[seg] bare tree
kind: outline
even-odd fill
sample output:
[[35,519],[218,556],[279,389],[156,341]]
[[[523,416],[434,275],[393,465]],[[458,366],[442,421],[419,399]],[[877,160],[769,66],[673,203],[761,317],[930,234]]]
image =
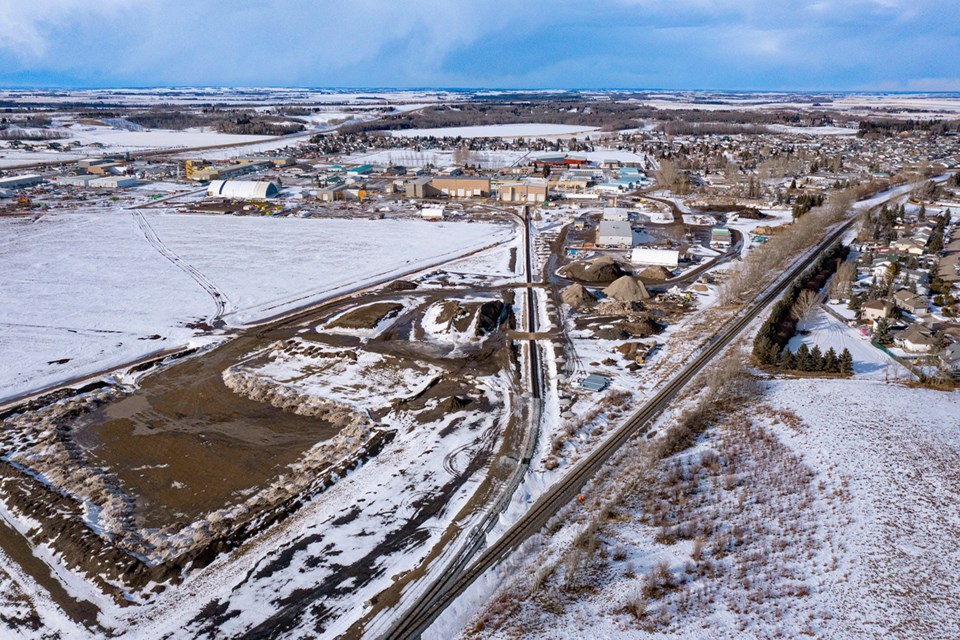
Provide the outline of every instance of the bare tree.
[[654,173],[658,183],[661,187],[668,189],[673,190],[679,176],[679,168],[676,162],[666,159],[659,160],[660,169]]
[[855,261],[851,260],[846,260],[840,264],[833,279],[831,284],[830,295],[831,299],[849,299],[853,293],[853,283],[856,277],[857,269]]
[[801,291],[793,305],[792,310],[794,316],[801,324],[811,318],[814,310],[817,308],[819,300],[819,294],[809,289],[805,289]]

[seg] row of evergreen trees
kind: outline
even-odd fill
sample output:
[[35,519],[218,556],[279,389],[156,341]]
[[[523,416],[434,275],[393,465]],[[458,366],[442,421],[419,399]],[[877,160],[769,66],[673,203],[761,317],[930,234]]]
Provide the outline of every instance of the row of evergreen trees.
[[806,344],[802,344],[795,353],[786,348],[779,359],[778,364],[782,369],[809,372],[819,372],[843,374],[848,374],[852,372],[853,361],[851,353],[846,348],[838,355],[832,347],[828,349],[826,353],[822,353],[818,345],[809,350]]
[[822,205],[824,201],[824,197],[823,193],[803,193],[798,195],[792,208],[792,214],[795,219],[808,212],[813,208]]
[[[790,286],[784,296],[774,306],[769,317],[761,326],[754,340],[753,354],[757,361],[766,365],[778,365],[783,348],[795,332],[797,319],[792,317],[792,309],[800,294],[808,284],[824,276],[824,269],[835,269],[839,259],[845,255],[845,247],[839,243],[819,257],[815,264]],[[819,286],[819,283],[812,286]]]
[[780,327],[789,321],[794,299],[787,295],[774,305],[770,315],[760,328],[755,338],[753,346],[753,355],[761,364],[774,365],[779,363],[780,353],[785,343],[779,333]]
[[928,245],[928,251],[932,254],[936,254],[943,250],[944,233],[947,225],[949,225],[952,217],[950,209],[947,209],[943,215],[939,217]]

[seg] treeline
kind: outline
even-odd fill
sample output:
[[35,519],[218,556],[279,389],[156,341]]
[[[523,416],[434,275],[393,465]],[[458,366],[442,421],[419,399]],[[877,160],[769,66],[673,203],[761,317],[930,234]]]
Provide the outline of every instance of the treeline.
[[799,318],[794,317],[793,308],[804,289],[815,292],[820,290],[849,251],[845,246],[837,244],[818,259],[816,263],[788,288],[787,292],[774,306],[770,315],[760,328],[754,340],[753,355],[762,365],[779,365],[781,352],[795,333]]
[[[795,200],[792,209],[792,214],[795,219],[807,213],[815,207],[823,206],[825,196],[822,192],[816,193],[809,193],[805,192],[798,195]],[[795,182],[791,186],[795,184]]]
[[924,131],[936,135],[960,132],[960,120],[906,120],[891,118],[878,119],[862,120],[859,124],[858,136],[875,135],[889,137],[901,132],[914,131]]
[[766,126],[751,124],[708,122],[693,122],[672,121],[661,123],[660,128],[666,135],[756,135],[770,133],[770,129]]
[[951,213],[949,209],[939,217],[935,226],[928,245],[928,251],[932,254],[937,254],[943,250],[943,243],[945,230],[951,221]]
[[33,114],[20,118],[4,117],[0,118],[0,140],[10,141],[14,140],[25,141],[43,141],[60,139],[65,137],[64,133],[54,130],[48,130],[44,128],[51,126],[52,121],[48,116],[39,114]]
[[10,127],[18,127],[33,128],[46,127],[52,124],[51,118],[45,115],[39,114],[32,114],[22,118],[12,118],[4,117],[0,118],[0,129],[4,129]]
[[10,141],[14,140],[25,141],[45,141],[61,139],[66,137],[63,133],[55,130],[37,129],[8,128],[6,129],[0,129],[0,140]]
[[[764,133],[763,125],[777,124],[817,126],[838,123],[837,115],[823,112],[805,113],[784,110],[756,111],[682,109],[678,110],[662,110],[641,103],[558,100],[521,102],[485,101],[458,104],[454,106],[438,105],[413,112],[387,115],[375,121],[354,124],[342,130],[349,133],[378,131],[465,126],[540,123],[598,127],[605,131],[634,128],[642,121],[660,121],[665,130],[670,129],[678,135],[685,133],[715,133],[723,135],[742,133]],[[687,129],[692,124],[703,128]],[[738,125],[733,127],[725,127],[721,125]]]
[[796,353],[792,353],[788,348],[779,359],[778,364],[782,369],[806,372],[820,372],[842,374],[848,374],[852,372],[853,361],[851,353],[846,348],[838,355],[831,346],[826,353],[822,353],[818,346],[809,349],[806,344],[801,344]]
[[414,112],[385,115],[382,119],[350,125],[341,130],[346,133],[356,133],[376,131],[470,126],[537,123],[574,125],[612,130],[636,127],[639,120],[652,118],[656,110],[651,107],[633,104],[599,103],[585,101],[559,104],[551,102],[535,103],[465,103],[454,106],[437,105]]
[[211,128],[221,133],[276,136],[299,132],[305,129],[304,123],[295,118],[259,113],[252,111],[237,111],[214,109],[206,109],[199,111],[184,111],[176,109],[153,109],[139,113],[111,112],[91,112],[80,116],[100,119],[118,117],[143,127],[154,129],[182,130],[202,127]]

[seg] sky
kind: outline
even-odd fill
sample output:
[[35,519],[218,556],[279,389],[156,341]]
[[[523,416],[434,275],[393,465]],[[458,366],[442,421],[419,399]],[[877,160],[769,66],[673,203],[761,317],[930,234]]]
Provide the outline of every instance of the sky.
[[960,0],[0,0],[0,87],[294,86],[307,87],[581,88],[789,90],[960,91]]

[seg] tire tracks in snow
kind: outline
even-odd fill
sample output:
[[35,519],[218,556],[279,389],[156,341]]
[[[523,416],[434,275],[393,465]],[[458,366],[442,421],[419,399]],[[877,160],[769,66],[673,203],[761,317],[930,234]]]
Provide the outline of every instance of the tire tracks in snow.
[[213,327],[222,326],[223,322],[222,318],[227,311],[229,299],[220,289],[201,272],[183,259],[163,243],[150,224],[140,211],[135,209],[131,212],[145,238],[161,255],[188,275],[209,295],[216,305],[216,313],[208,319],[207,323]]

